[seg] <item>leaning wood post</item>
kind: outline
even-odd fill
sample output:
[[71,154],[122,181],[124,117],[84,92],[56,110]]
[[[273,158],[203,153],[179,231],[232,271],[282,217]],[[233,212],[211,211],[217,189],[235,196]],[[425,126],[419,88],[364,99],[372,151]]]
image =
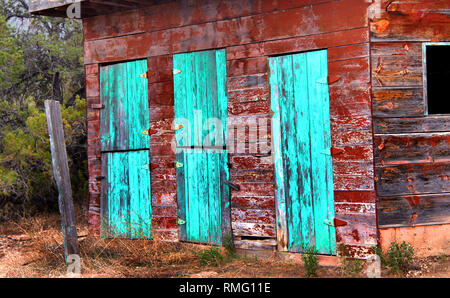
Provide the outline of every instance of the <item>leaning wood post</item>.
[[68,164],[62,120],[59,102],[52,100],[45,100],[45,106],[46,116],[51,149],[52,159],[53,173],[57,186],[59,194],[58,201],[61,218],[66,263],[68,255],[79,254],[78,240],[77,236],[75,216],[72,198],[72,194]]

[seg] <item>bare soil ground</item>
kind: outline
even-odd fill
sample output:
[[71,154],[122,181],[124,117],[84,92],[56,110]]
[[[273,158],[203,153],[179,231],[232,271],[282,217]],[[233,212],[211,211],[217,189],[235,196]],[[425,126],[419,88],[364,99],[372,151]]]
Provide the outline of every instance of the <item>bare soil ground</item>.
[[[306,272],[304,266],[298,263],[282,261],[274,257],[266,259],[249,258],[233,256],[221,249],[223,259],[214,264],[202,264],[201,252],[210,249],[206,247],[187,243],[171,243],[149,240],[102,239],[88,236],[87,225],[83,220],[83,216],[78,216],[81,257],[81,277],[145,277],[152,278],[175,277],[199,277],[203,278],[214,277],[242,278],[247,277],[304,277]],[[59,216],[55,214],[25,219],[15,222],[0,224],[0,277],[67,277],[67,265],[65,264]],[[382,269],[382,277],[450,277],[450,257],[444,256],[415,259],[414,268],[404,275],[400,276],[391,275],[388,269]],[[350,272],[340,267],[320,267],[317,276],[326,278],[333,277],[365,277],[365,273]]]

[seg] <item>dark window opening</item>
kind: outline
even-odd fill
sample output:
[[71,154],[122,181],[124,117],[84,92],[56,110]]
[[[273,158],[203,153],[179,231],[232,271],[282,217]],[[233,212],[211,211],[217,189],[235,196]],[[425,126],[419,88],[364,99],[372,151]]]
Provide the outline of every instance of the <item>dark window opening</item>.
[[450,97],[450,45],[431,45],[426,47],[426,64],[427,100],[428,114],[450,114],[450,103],[449,105]]

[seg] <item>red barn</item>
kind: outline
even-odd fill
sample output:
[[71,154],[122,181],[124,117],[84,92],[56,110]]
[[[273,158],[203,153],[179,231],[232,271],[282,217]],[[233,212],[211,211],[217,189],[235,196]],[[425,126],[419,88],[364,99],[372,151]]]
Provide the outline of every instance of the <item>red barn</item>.
[[356,257],[367,257],[375,244],[386,248],[392,241],[412,243],[421,256],[449,252],[450,226],[450,113],[445,85],[450,76],[450,6],[447,0],[187,0],[67,1],[31,0],[30,10],[36,14],[83,19],[88,135],[89,189],[89,223],[91,232],[105,237],[150,238],[221,245],[232,241],[241,251],[276,252],[287,257],[313,246],[320,254],[334,256],[342,244]]

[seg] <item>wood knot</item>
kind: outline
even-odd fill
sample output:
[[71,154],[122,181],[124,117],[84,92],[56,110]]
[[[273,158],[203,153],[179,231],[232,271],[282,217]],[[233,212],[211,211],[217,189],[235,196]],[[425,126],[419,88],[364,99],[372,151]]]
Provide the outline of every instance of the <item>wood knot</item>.
[[386,32],[390,24],[388,20],[383,19],[378,21],[374,23],[373,24],[373,31],[379,34]]

